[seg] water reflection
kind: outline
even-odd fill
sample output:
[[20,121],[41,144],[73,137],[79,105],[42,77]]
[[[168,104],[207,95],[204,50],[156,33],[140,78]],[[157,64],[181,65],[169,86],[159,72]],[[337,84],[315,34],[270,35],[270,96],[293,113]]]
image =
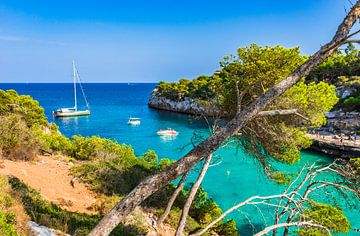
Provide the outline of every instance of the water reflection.
[[172,141],[176,139],[177,135],[164,135],[162,136],[158,136],[162,139],[160,140],[165,143],[168,142]]
[[54,117],[53,120],[55,120],[63,125],[69,126],[73,126],[77,127],[79,125],[79,121],[81,120],[87,122],[89,121],[89,117],[87,116],[75,116],[73,117]]

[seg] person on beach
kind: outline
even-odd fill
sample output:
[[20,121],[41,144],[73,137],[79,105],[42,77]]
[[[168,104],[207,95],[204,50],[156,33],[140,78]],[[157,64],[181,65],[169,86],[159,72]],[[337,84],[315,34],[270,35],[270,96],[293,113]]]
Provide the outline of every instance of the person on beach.
[[357,140],[357,133],[355,131],[354,138],[354,144],[356,144]]
[[343,136],[344,135],[340,134],[340,143],[343,143]]

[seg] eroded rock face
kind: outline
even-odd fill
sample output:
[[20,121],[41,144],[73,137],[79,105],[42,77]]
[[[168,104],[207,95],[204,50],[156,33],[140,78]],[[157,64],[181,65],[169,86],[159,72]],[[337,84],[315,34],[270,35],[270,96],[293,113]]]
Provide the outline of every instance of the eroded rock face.
[[155,88],[152,92],[148,103],[149,107],[157,109],[177,112],[194,115],[201,115],[205,114],[207,116],[213,116],[211,117],[217,116],[220,114],[218,110],[214,107],[210,106],[205,106],[200,104],[192,99],[187,97],[185,98],[181,101],[174,101],[170,99],[163,97],[158,96],[158,90]]
[[332,156],[336,158],[344,158],[346,159],[354,157],[359,157],[360,155],[360,147],[355,145],[345,145],[337,144],[332,142],[316,140],[313,140],[313,143],[311,147],[312,150],[316,151]]
[[71,236],[68,234],[66,234],[57,230],[52,229],[45,227],[47,226],[40,225],[32,221],[29,221],[28,224],[28,226],[30,230],[30,235],[33,236]]
[[326,114],[327,120],[327,125],[321,128],[332,133],[342,133],[348,135],[350,135],[356,133],[360,128],[360,113],[358,112],[344,112],[340,110],[338,111],[330,112]]
[[344,99],[350,96],[353,96],[357,94],[360,89],[360,83],[353,83],[351,84],[345,84],[336,88],[336,92],[341,99]]

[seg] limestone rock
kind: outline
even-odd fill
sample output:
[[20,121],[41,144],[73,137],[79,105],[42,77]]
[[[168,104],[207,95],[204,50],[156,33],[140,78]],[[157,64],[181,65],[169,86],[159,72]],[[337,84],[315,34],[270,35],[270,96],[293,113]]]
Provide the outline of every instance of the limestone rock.
[[33,236],[71,236],[67,234],[65,234],[57,230],[52,229],[45,227],[47,226],[40,225],[32,221],[29,221],[28,224],[28,226],[30,230],[30,235]]

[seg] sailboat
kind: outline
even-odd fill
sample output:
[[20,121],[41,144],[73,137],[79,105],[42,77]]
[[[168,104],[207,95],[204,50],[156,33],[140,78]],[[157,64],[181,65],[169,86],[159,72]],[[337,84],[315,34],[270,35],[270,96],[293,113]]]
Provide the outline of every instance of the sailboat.
[[[72,108],[61,108],[53,112],[54,117],[64,117],[83,116],[90,115],[90,111],[88,102],[85,95],[81,82],[79,74],[75,66],[75,62],[73,60],[73,70],[74,90],[74,107]],[[84,110],[78,110],[77,103],[77,82],[79,83],[81,91],[85,101],[86,105],[86,109]]]

